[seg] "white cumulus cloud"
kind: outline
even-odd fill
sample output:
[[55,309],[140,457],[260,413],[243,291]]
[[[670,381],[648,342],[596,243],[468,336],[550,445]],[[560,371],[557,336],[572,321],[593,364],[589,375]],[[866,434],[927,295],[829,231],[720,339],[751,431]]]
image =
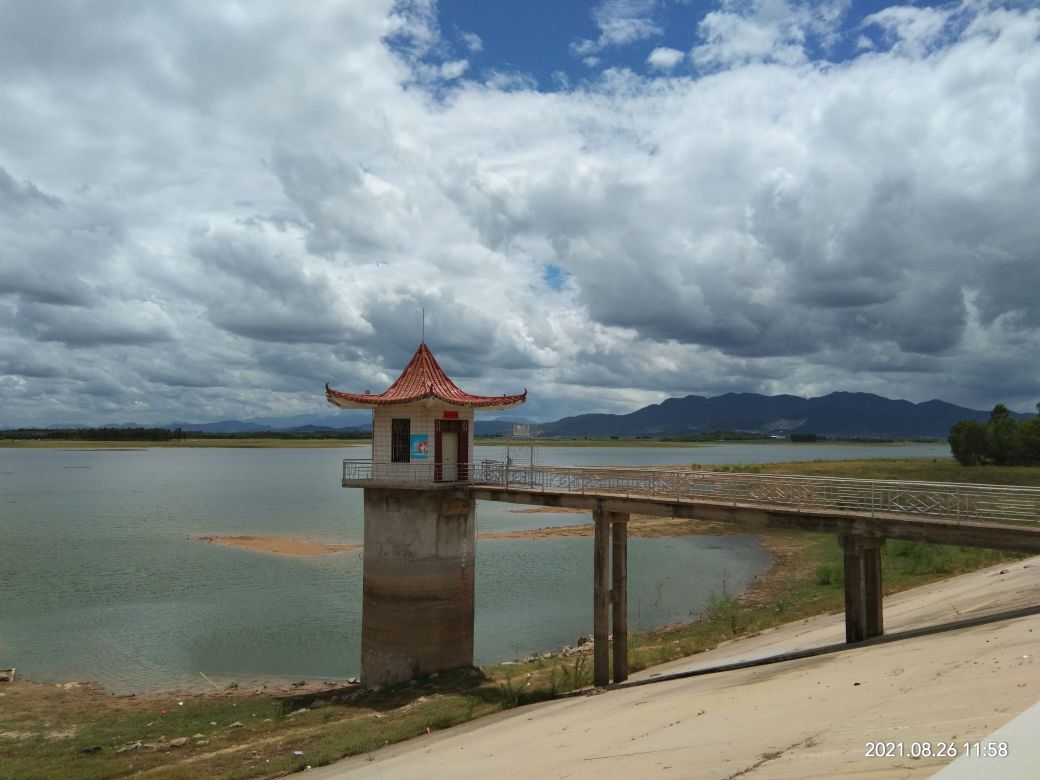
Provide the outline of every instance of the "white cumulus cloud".
[[735,391],[821,393],[842,389],[989,406],[999,400],[1031,409],[1040,381],[1032,355],[1040,349],[1040,222],[1040,9],[973,4],[937,35],[906,22],[874,20],[863,35],[891,29],[896,38],[840,65],[812,61],[804,40],[823,41],[829,24],[805,15],[791,28],[774,5],[727,3],[706,29],[698,74],[644,77],[622,70],[547,94],[522,77],[464,78],[424,82],[418,50],[438,46],[431,4],[358,3],[261,4],[240,15],[229,4],[1,5],[0,15],[0,221],[0,425],[135,418],[141,423],[325,411],[322,384],[360,390],[388,385],[415,348],[424,306],[427,342],[462,386],[477,393],[531,391],[524,413],[541,420],[584,411],[623,411],[673,395]]
[[657,47],[647,56],[647,63],[653,68],[660,70],[670,70],[676,67],[685,57],[684,53],[676,49],[665,47]]
[[[592,9],[592,18],[600,32],[597,39],[580,39],[571,44],[571,52],[577,56],[583,57],[587,65],[594,54],[610,47],[624,46],[660,35],[665,31],[655,17],[659,4],[657,0],[603,0]],[[599,64],[597,59],[591,64]]]

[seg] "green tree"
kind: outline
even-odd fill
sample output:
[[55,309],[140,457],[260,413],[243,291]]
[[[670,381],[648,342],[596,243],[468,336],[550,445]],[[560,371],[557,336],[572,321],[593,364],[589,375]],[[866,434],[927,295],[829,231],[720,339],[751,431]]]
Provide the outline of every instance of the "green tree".
[[1023,465],[1040,466],[1040,415],[1030,420],[1019,421],[1018,426],[1021,462]]
[[962,465],[978,465],[989,460],[987,443],[988,439],[986,429],[977,421],[965,420],[957,423],[952,427],[948,439],[954,458]]
[[1019,433],[1019,428],[1005,404],[996,404],[986,425],[987,450],[989,455],[997,465],[1014,465],[1020,462],[1022,445]]

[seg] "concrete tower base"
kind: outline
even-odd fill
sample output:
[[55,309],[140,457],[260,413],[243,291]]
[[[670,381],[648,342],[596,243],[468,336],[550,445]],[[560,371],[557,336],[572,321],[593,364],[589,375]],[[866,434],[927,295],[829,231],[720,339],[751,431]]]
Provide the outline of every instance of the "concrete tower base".
[[475,503],[464,489],[416,489],[364,488],[364,553],[361,676],[364,685],[389,684],[412,679],[415,675],[473,665],[475,521]]

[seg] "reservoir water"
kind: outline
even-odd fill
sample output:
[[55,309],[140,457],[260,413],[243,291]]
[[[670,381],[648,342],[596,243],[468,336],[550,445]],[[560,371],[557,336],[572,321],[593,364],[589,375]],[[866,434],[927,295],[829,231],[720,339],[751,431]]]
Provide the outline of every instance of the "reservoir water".
[[[260,679],[337,679],[358,674],[362,559],[359,551],[308,557],[282,557],[200,542],[198,535],[278,535],[327,542],[362,541],[362,491],[339,487],[342,458],[368,456],[367,446],[329,449],[195,449],[77,450],[0,448],[0,664],[39,681],[95,680],[114,692],[200,687],[202,673],[221,682]],[[476,663],[485,664],[570,644],[591,631],[591,540],[580,538],[478,540],[476,567]],[[752,536],[633,539],[630,543],[630,627],[645,628],[696,618],[711,593],[740,591],[769,565],[769,557]],[[722,444],[692,447],[540,448],[538,461],[556,465],[677,465],[871,457],[950,457],[946,445],[772,445]],[[589,522],[588,515],[529,513],[510,505],[480,501],[477,510],[478,533]],[[500,447],[477,447],[476,459],[501,457]]]

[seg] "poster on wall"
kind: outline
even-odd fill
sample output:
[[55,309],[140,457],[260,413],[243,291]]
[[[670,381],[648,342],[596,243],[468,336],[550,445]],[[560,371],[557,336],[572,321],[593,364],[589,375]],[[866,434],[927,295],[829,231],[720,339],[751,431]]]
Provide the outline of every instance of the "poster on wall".
[[419,460],[424,460],[428,458],[429,438],[428,434],[412,434],[410,437],[410,458],[412,461]]

